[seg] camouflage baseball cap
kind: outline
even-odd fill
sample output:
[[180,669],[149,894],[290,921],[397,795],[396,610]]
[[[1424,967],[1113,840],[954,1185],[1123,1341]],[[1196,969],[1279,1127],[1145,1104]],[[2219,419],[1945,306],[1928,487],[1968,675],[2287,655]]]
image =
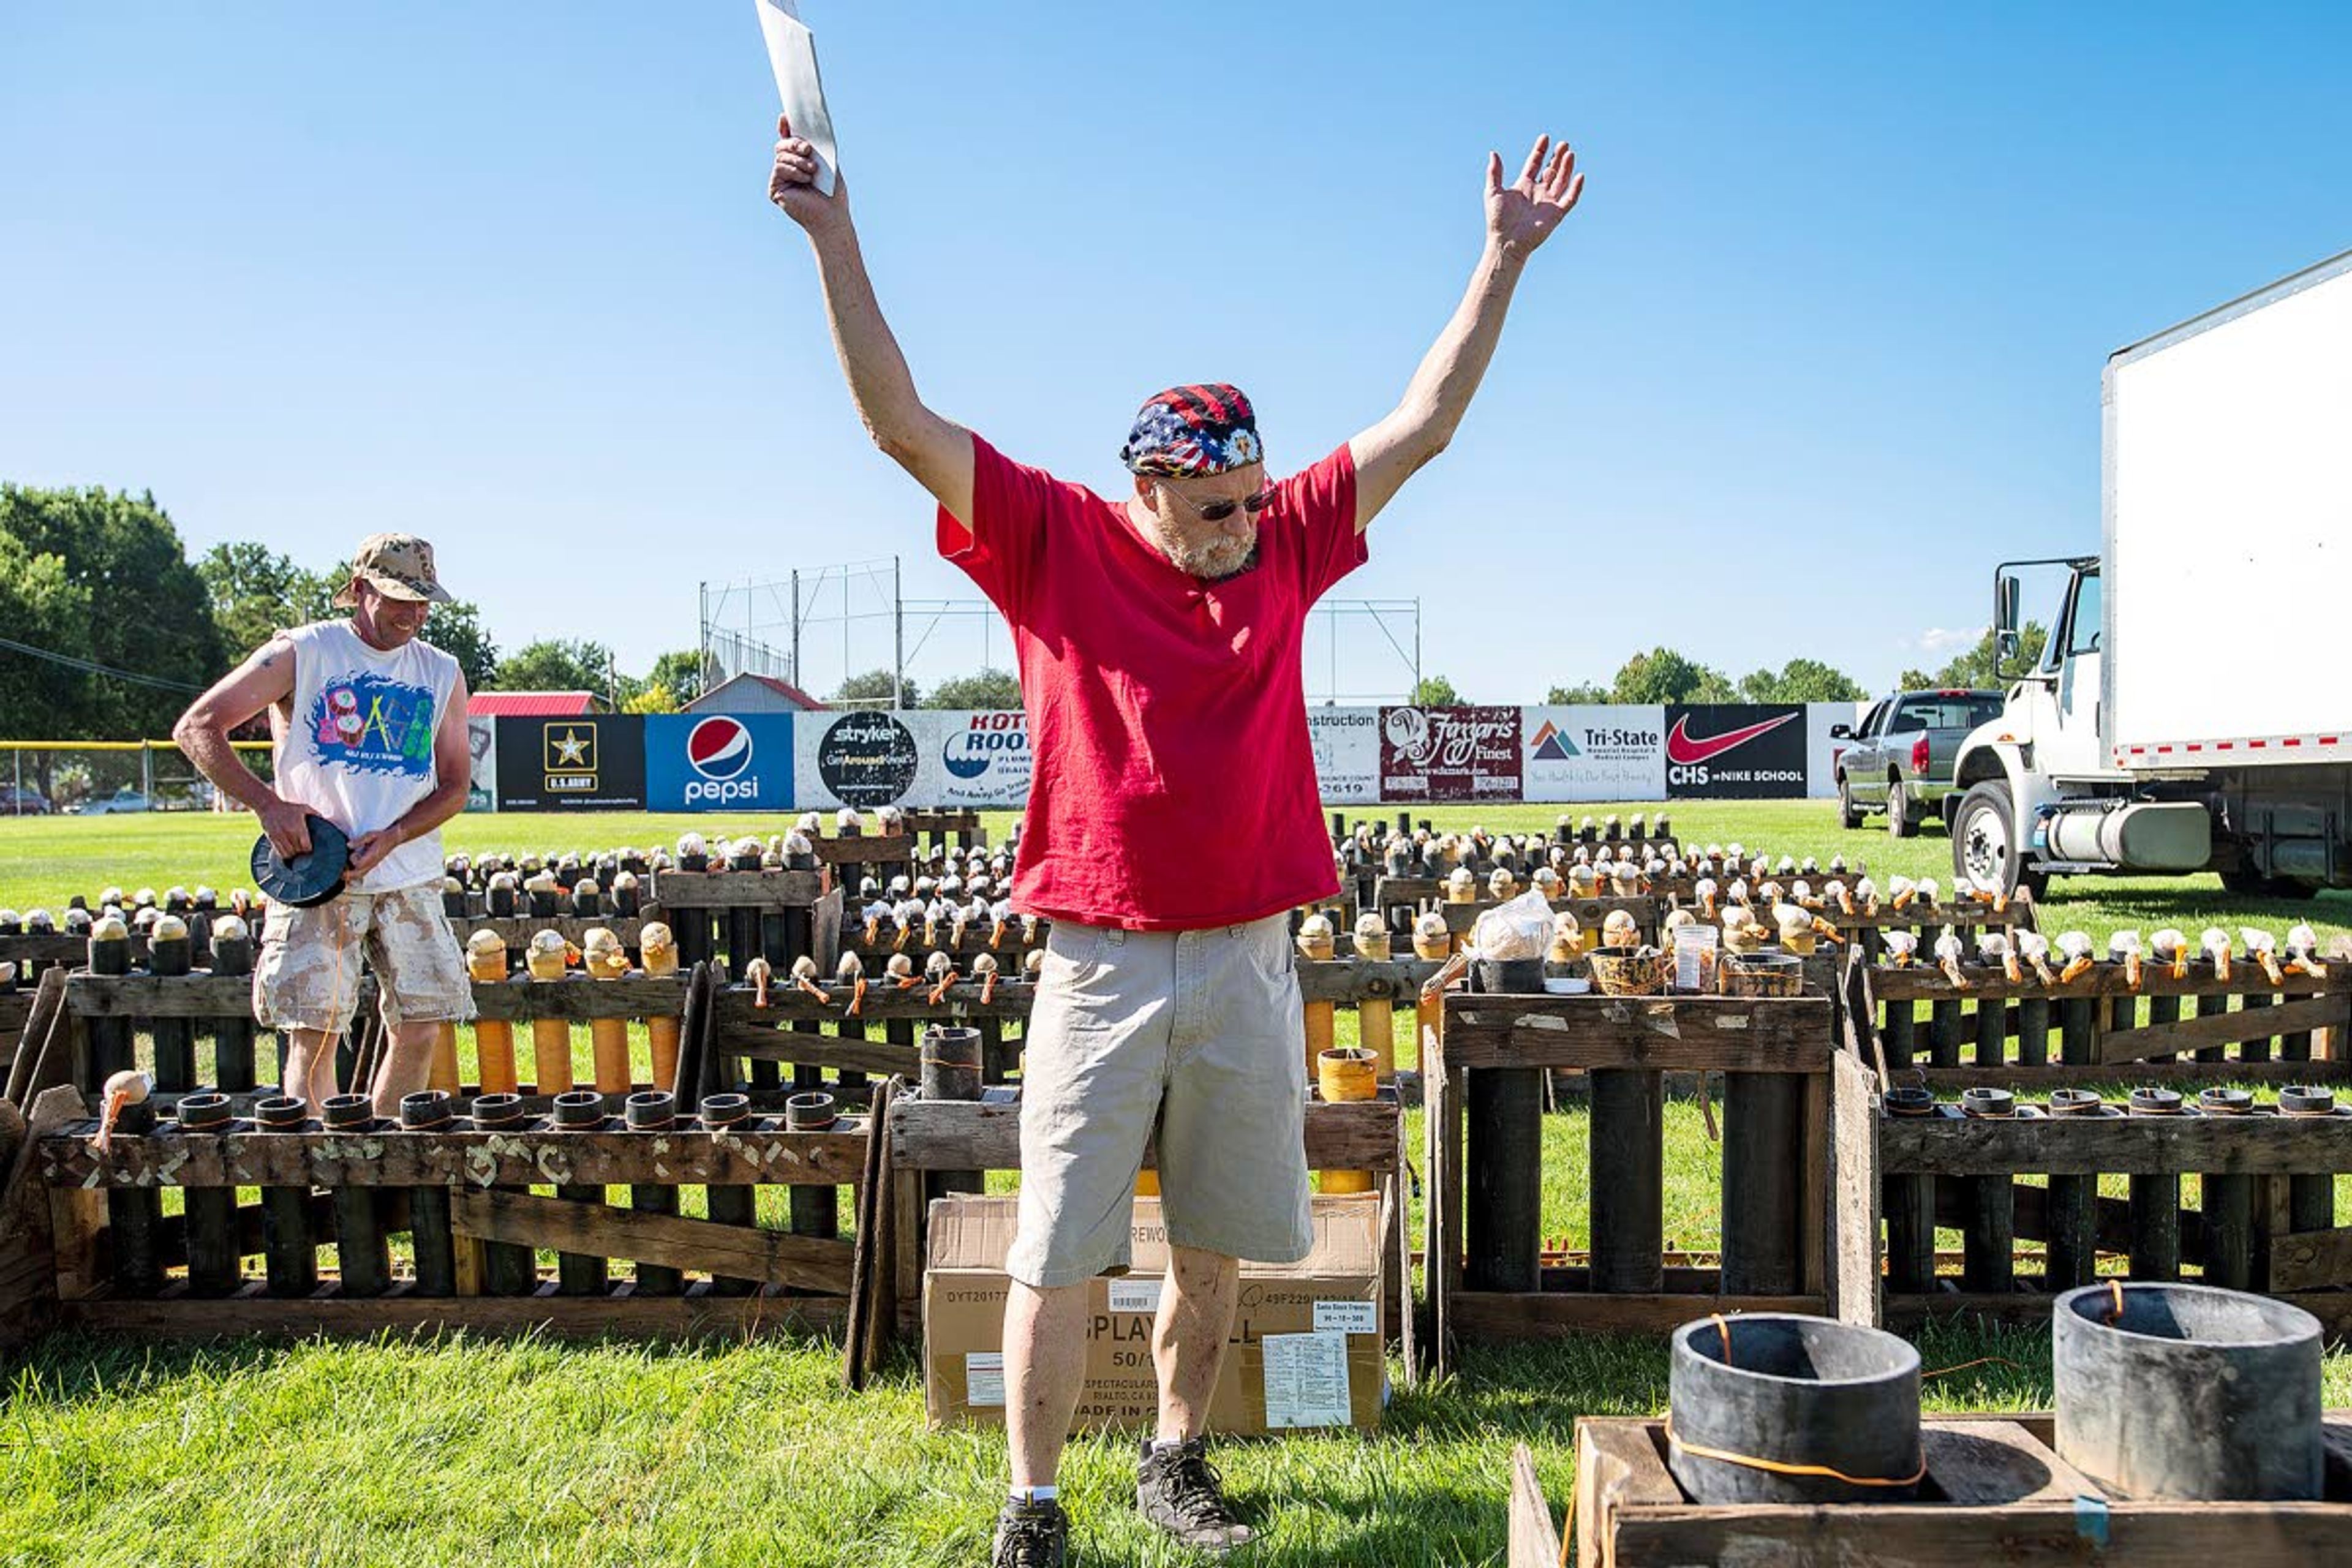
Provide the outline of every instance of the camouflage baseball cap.
[[[404,533],[377,533],[363,539],[352,559],[351,569],[353,579],[363,578],[387,595],[406,600],[450,603],[453,597],[437,581],[432,545],[419,537]],[[351,607],[357,601],[349,583],[337,595],[333,602],[338,607]]]

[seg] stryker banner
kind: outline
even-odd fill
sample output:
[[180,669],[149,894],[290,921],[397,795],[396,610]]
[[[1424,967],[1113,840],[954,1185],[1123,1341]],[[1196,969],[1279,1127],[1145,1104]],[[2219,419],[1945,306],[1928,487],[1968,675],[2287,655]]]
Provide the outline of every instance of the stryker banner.
[[645,720],[646,781],[648,809],[659,811],[740,810],[782,811],[793,806],[794,792],[793,717],[788,713],[653,715]]
[[508,717],[498,719],[495,750],[499,810],[643,810],[646,805],[645,720],[637,715],[598,714],[559,718]]
[[1665,795],[1668,799],[1795,798],[1809,792],[1807,710],[1801,704],[1670,704],[1665,708]]
[[1515,707],[1386,707],[1380,710],[1381,797],[1391,802],[1515,801],[1522,798],[1520,710]]
[[1528,802],[1641,802],[1663,799],[1665,792],[1664,710],[1660,705],[1539,706],[1521,709],[1524,799]]
[[1307,709],[1307,724],[1321,800],[1334,805],[1373,804],[1381,800],[1380,710],[1374,708],[1324,706]]

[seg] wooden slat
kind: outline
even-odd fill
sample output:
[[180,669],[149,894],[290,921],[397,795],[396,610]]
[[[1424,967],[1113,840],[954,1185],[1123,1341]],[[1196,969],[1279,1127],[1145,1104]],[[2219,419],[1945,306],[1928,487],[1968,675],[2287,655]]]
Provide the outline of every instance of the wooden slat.
[[1446,1051],[1449,1063],[1461,1068],[1633,1068],[1679,1070],[1821,1073],[1826,1071],[1834,1044],[1827,997],[1768,1000],[1712,997],[1490,997],[1450,993],[1446,1000]]
[[828,837],[812,839],[811,847],[816,859],[823,865],[835,867],[850,864],[885,866],[910,864],[923,855],[919,846],[907,834],[863,836],[853,837]]
[[826,872],[762,871],[657,872],[652,879],[652,895],[667,910],[744,908],[782,909],[812,907],[828,891],[829,876]]
[[526,1297],[426,1298],[405,1294],[348,1300],[330,1294],[294,1300],[273,1299],[252,1288],[226,1300],[94,1298],[60,1304],[60,1324],[110,1335],[202,1339],[249,1334],[275,1337],[349,1336],[461,1329],[475,1334],[542,1332],[560,1337],[741,1338],[755,1334],[837,1331],[846,1315],[845,1299],[831,1296],[716,1296],[699,1284],[680,1296],[640,1296],[624,1288],[606,1297],[568,1298],[548,1293]]
[[2255,1007],[2107,1033],[2100,1038],[2100,1058],[2106,1063],[2123,1063],[2179,1051],[2233,1044],[2252,1039],[2266,1039],[2278,1034],[2340,1026],[2352,1016],[2352,995],[2336,994],[2290,1001],[2279,1005]]
[[912,1075],[919,1070],[919,1047],[910,1044],[776,1029],[761,1024],[719,1023],[714,1043],[722,1054],[822,1068],[886,1074],[898,1072]]
[[841,1241],[517,1193],[497,1191],[457,1192],[451,1199],[452,1226],[458,1233],[486,1240],[639,1261],[725,1277],[845,1295],[849,1287],[851,1243]]
[[1557,1568],[1561,1557],[1561,1544],[1529,1450],[1524,1444],[1514,1444],[1511,1459],[1512,1475],[1508,1511],[1507,1568]]
[[1829,1138],[1831,1180],[1831,1257],[1827,1286],[1831,1314],[1846,1322],[1874,1326],[1879,1318],[1878,1293],[1880,1286],[1878,1123],[1875,1076],[1850,1053],[1838,1052],[1832,1065],[1832,1132]]
[[1633,1295],[1558,1292],[1516,1293],[1457,1290],[1451,1294],[1449,1304],[1453,1331],[1466,1342],[1509,1342],[1573,1338],[1593,1333],[1664,1334],[1683,1324],[1710,1314],[1768,1311],[1824,1315],[1828,1302],[1823,1296],[1747,1297],[1711,1295]]
[[[639,975],[606,982],[574,973],[559,982],[537,983],[523,979],[475,984],[472,988],[478,1016],[496,1021],[553,1017],[579,1020],[604,1017],[638,1018],[654,1016],[677,1016],[683,1005],[684,979]],[[68,978],[68,1005],[84,1017],[252,1018],[252,982],[249,976],[217,976],[205,973],[170,978],[144,975],[111,977],[79,973]],[[362,984],[362,1011],[370,1011],[376,984],[372,976]]]
[[[894,1162],[905,1170],[1005,1170],[1020,1168],[1019,1101],[1010,1099],[982,1102],[929,1101],[908,1096],[890,1107],[889,1127]],[[1402,1112],[1393,1099],[1346,1103],[1310,1103],[1306,1109],[1305,1152],[1309,1168],[1394,1171],[1401,1158]],[[1156,1169],[1156,1141],[1146,1147],[1145,1167]]]
[[39,1142],[40,1176],[54,1186],[413,1185],[649,1184],[852,1184],[859,1179],[865,1139],[862,1122],[847,1121],[828,1131],[749,1131],[442,1132],[286,1132],[172,1133],[117,1137],[103,1155],[91,1143],[96,1123],[85,1121]]
[[2352,1171],[2352,1117],[2291,1119],[2267,1116],[2149,1118],[2123,1116],[2089,1121],[2043,1118],[2011,1121],[1882,1118],[1879,1131],[1881,1171],[1889,1173],[1981,1174],[2164,1174],[2177,1173],[2278,1174]]
[[[1907,1334],[1927,1323],[1959,1319],[2046,1330],[2051,1321],[2053,1295],[2029,1290],[2011,1293],[1971,1293],[1941,1290],[1927,1294],[1888,1292],[1885,1298],[1883,1326]],[[2352,1334],[2352,1291],[2322,1289],[2292,1293],[2275,1293],[2273,1298],[2304,1309],[2318,1320],[2326,1338],[2331,1341]]]
[[1368,999],[1411,1003],[1423,983],[1442,966],[1438,963],[1408,957],[1382,962],[1350,959],[1326,961],[1301,961],[1297,967],[1302,998],[1305,1002],[1349,1005]]
[[2273,1236],[2271,1240],[2271,1269],[2267,1289],[2277,1294],[2339,1287],[2352,1281],[2352,1228],[2341,1228]]

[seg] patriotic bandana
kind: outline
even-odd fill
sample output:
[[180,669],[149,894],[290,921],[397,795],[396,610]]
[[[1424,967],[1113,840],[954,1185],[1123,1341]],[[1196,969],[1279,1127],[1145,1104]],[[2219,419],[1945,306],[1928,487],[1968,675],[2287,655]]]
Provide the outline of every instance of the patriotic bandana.
[[1222,474],[1263,460],[1263,449],[1250,401],[1236,388],[1224,383],[1175,386],[1153,395],[1140,409],[1119,457],[1126,467],[1138,475],[1189,478]]

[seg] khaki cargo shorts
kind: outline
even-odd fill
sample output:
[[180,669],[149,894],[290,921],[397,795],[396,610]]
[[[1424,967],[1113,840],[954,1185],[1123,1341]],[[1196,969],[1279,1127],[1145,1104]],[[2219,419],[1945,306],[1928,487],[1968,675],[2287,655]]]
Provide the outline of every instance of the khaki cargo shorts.
[[1010,1275],[1038,1289],[1066,1286],[1131,1266],[1131,1205],[1147,1141],[1156,1131],[1162,1212],[1170,1244],[1264,1263],[1297,1262],[1312,1247],[1309,1184],[1303,1145],[1306,1089],[1304,1017],[1286,915],[1243,924],[1186,932],[1143,932],[1054,922],[1024,1042],[1021,1106],[1022,1171],[1016,1234],[1005,1265]]
[[461,951],[443,912],[438,883],[381,892],[350,891],[307,910],[272,902],[268,907],[253,980],[255,1016],[265,1026],[339,1034],[347,1029],[355,1012],[363,959],[379,982],[379,1012],[387,1028],[407,1022],[463,1021],[473,1016],[471,988]]

